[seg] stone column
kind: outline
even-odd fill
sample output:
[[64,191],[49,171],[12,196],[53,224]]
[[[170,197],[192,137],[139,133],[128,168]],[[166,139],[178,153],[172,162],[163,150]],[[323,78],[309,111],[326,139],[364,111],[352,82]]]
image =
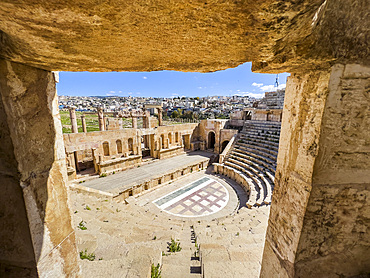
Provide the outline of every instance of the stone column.
[[170,148],[170,140],[171,139],[167,138],[165,139],[167,144],[166,143],[167,148]]
[[144,111],[143,122],[143,128],[150,128],[150,112],[148,111]]
[[71,123],[72,133],[78,133],[78,129],[76,115],[75,107],[69,107],[70,117]]
[[101,131],[105,131],[105,122],[103,108],[99,107],[98,110],[98,114],[99,130]]
[[368,90],[370,82],[370,68],[358,65],[341,65],[337,64],[330,71],[293,74],[288,80],[285,97],[285,101],[273,197],[262,263],[261,277],[272,277],[274,273],[279,273],[279,277],[332,277],[336,276],[341,277],[351,277],[370,272],[370,239],[368,235],[370,228],[369,218],[370,212],[370,150],[368,142],[370,142],[369,122],[370,116]]
[[0,213],[1,217],[0,240],[1,251],[0,256],[0,274],[6,269],[9,276],[24,277],[32,276],[49,277],[74,277],[79,276],[78,254],[75,241],[75,235],[72,225],[71,213],[68,205],[66,160],[55,85],[54,75],[50,72],[3,60],[0,60],[0,183],[1,190],[0,199]]
[[159,140],[156,142],[160,142],[158,143],[159,145],[157,149],[159,150],[162,150],[162,144],[163,146],[162,141],[162,137],[159,137]]
[[138,122],[138,118],[134,116],[132,118],[132,128],[137,129],[138,125],[137,120]]
[[161,108],[156,109],[158,110],[158,116],[159,126],[162,126],[163,124],[162,115],[163,109]]
[[81,118],[82,125],[82,129],[84,133],[87,133],[86,122],[85,115],[82,115]]
[[136,138],[137,144],[137,155],[142,155],[142,151],[141,136],[139,135],[138,134]]

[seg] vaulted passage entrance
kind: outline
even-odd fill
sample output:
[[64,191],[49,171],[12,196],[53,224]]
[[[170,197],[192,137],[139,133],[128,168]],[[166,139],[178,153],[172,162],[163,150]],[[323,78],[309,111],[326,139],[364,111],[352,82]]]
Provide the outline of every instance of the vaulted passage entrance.
[[221,152],[219,153],[222,153],[228,144],[229,142],[230,141],[226,140],[222,142],[221,148]]
[[215,147],[215,133],[212,131],[211,130],[208,134],[208,149],[214,149]]

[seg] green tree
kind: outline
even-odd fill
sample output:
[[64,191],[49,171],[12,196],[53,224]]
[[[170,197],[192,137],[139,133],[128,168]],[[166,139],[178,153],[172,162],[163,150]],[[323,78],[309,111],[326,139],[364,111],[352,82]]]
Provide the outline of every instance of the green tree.
[[172,118],[178,118],[179,116],[179,114],[176,110],[172,112],[171,117]]

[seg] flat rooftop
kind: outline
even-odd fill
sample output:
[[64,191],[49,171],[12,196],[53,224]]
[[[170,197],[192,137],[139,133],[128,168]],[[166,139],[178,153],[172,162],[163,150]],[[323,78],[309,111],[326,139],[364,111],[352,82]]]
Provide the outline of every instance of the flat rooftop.
[[129,188],[134,184],[141,183],[154,177],[163,175],[169,172],[172,172],[178,168],[185,167],[188,165],[195,164],[211,157],[215,153],[211,153],[202,151],[196,151],[170,158],[159,160],[149,164],[142,165],[139,167],[130,169],[102,178],[94,179],[86,181],[83,186],[90,188],[112,193],[118,190],[123,191]]

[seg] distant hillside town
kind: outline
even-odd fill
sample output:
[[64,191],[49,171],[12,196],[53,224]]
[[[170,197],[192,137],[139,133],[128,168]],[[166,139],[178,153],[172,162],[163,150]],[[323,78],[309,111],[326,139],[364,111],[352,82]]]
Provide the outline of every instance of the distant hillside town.
[[[59,96],[59,108],[62,110],[72,106],[76,108],[76,111],[87,112],[96,112],[98,107],[103,108],[104,112],[116,112],[128,110],[128,111],[142,109],[147,105],[162,105],[164,117],[172,118],[205,119],[229,119],[232,112],[241,111],[246,108],[253,107],[261,109],[282,109],[284,100],[285,89],[275,92],[266,92],[265,97],[261,99],[257,99],[253,97],[245,96],[223,96],[193,97],[160,98],[146,97],[136,97],[130,96],[126,97],[114,96],[105,97],[95,96],[88,97],[76,96]],[[155,109],[151,109],[151,114],[155,114]]]

